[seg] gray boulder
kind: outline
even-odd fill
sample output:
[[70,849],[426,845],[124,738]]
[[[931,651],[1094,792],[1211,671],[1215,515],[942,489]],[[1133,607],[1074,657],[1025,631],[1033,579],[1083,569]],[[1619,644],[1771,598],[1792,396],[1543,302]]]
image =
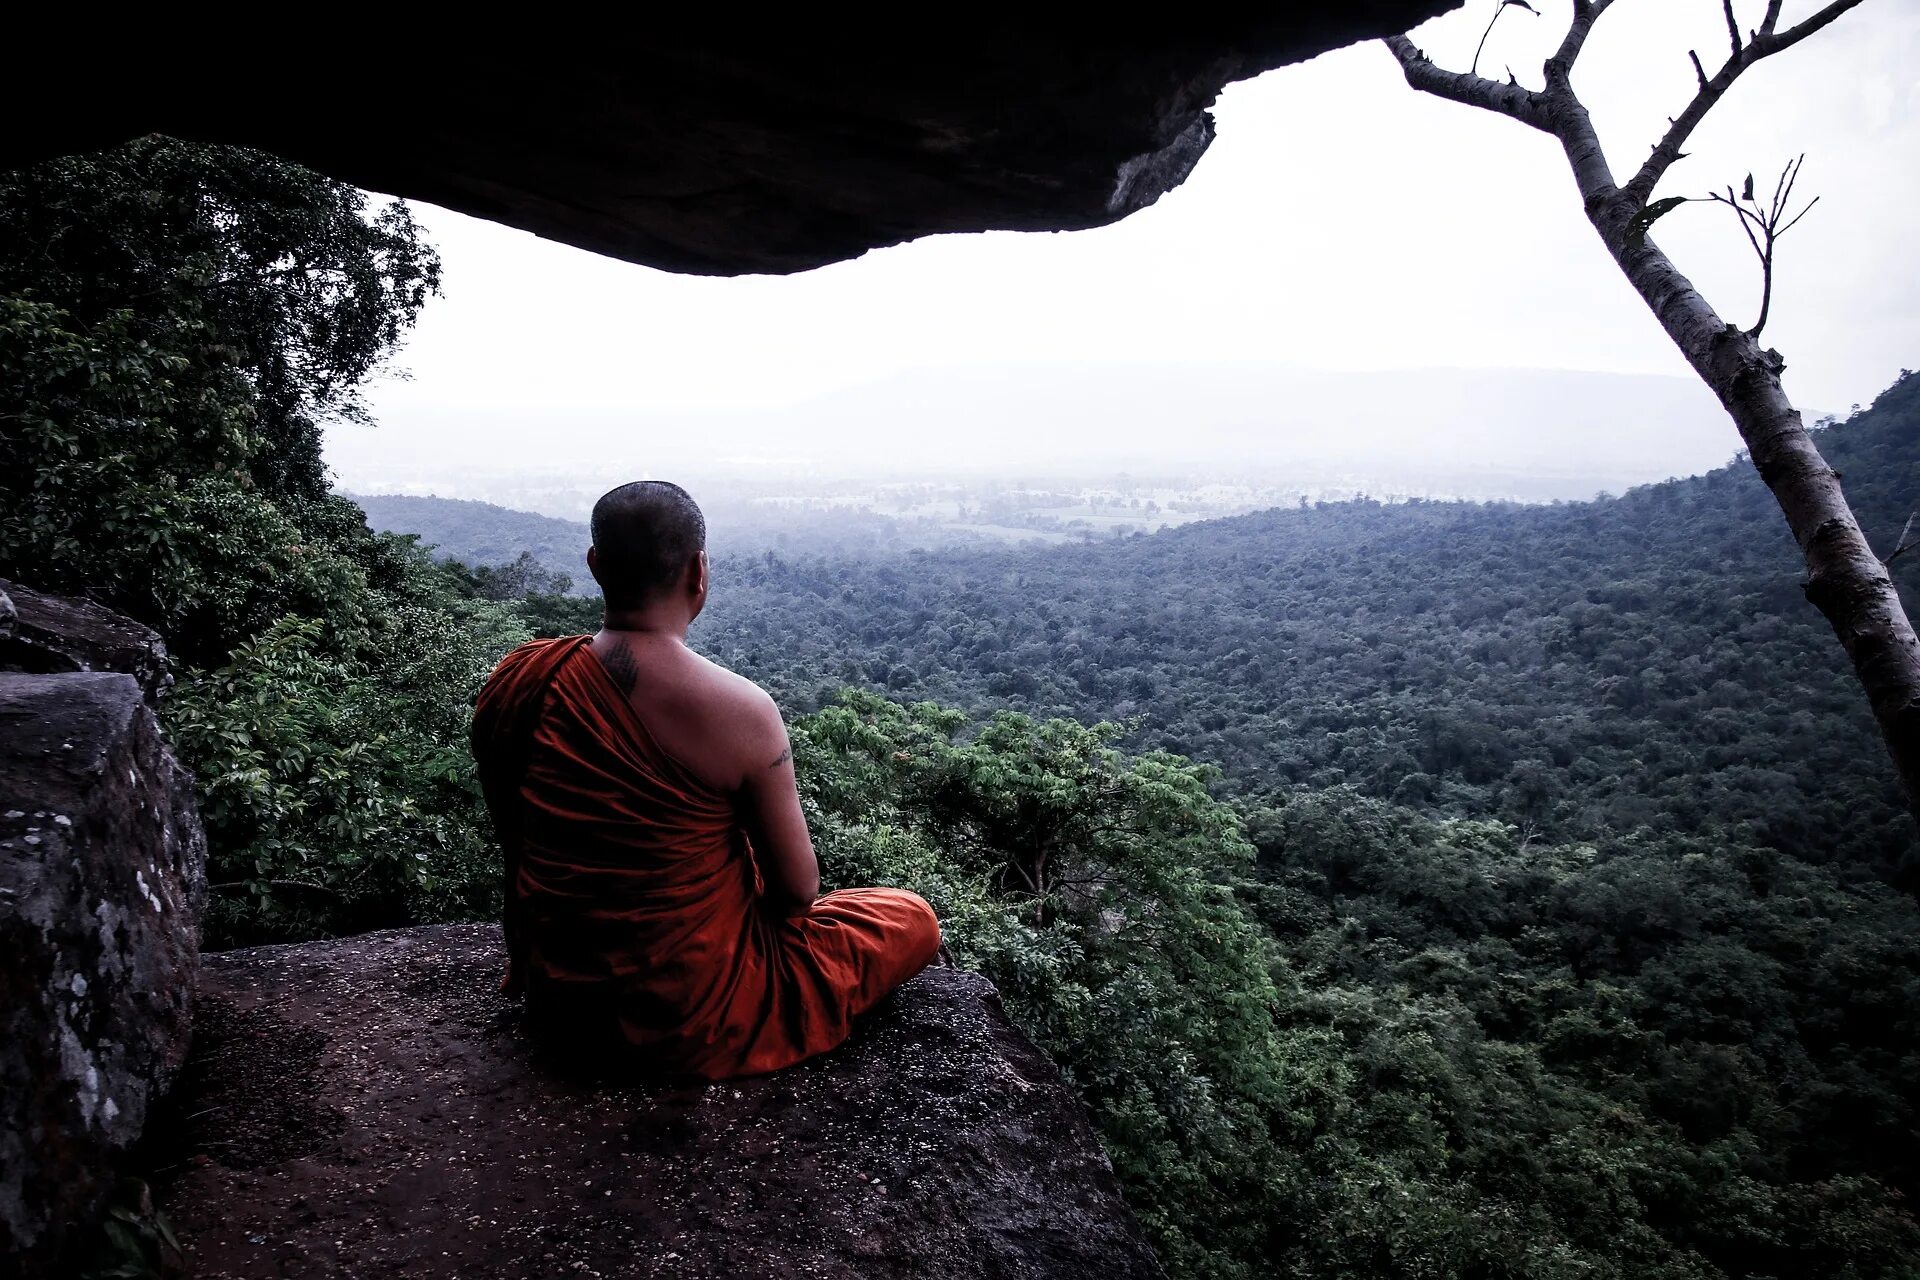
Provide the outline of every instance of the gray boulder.
[[120,672],[132,676],[150,700],[172,683],[167,651],[160,635],[141,624],[88,600],[48,595],[0,578],[0,669],[44,673],[92,671]]
[[955,969],[931,969],[899,990],[835,1053],[773,1076],[701,1086],[594,1077],[529,1045],[497,987],[504,955],[495,925],[425,927],[205,956],[195,1052],[174,1106],[190,1121],[160,1163],[185,1170],[159,1197],[200,1280],[269,1275],[522,1277],[559,1275],[698,1278],[929,1276],[1125,1280],[1162,1274],[1132,1220],[1083,1109],[1047,1058],[1007,1021],[987,980]]
[[[97,1220],[126,1149],[140,1136],[150,1106],[175,1075],[185,1054],[205,892],[205,841],[188,776],[165,746],[139,680],[117,673],[36,674],[0,672],[0,1205],[0,1270],[24,1276],[55,1275],[68,1234]],[[8,588],[24,631],[45,598]]]

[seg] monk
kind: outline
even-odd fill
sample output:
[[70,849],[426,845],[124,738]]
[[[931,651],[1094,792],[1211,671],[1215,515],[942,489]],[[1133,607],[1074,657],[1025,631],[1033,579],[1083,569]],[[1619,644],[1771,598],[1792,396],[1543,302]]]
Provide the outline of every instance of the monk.
[[570,1041],[629,1046],[648,1070],[715,1079],[775,1071],[839,1045],[857,1017],[930,962],[940,945],[940,929],[928,903],[908,891],[875,887],[820,894],[820,872],[800,803],[788,735],[772,698],[755,684],[692,652],[685,635],[709,594],[704,517],[690,496],[674,484],[644,480],[609,491],[593,510],[587,563],[605,598],[604,626],[596,635],[530,642],[504,657],[480,694],[472,729],[482,786],[506,855],[507,987],[525,994],[530,1023]]

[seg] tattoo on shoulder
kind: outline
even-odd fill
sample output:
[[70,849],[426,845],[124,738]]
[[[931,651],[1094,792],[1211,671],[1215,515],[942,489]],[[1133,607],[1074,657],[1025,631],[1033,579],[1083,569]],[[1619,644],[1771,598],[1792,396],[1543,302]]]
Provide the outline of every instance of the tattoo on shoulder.
[[784,763],[788,762],[792,757],[792,752],[790,746],[781,752],[779,756],[768,766],[771,769],[777,768]]
[[601,656],[602,664],[617,686],[630,696],[637,683],[638,669],[631,653],[624,644],[613,644]]

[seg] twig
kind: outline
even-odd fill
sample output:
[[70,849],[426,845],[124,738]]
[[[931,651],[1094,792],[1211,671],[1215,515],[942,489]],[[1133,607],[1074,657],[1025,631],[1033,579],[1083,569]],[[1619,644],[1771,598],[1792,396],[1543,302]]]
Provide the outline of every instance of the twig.
[[[1476,49],[1469,73],[1476,74],[1478,62],[1491,31],[1501,15],[1511,6],[1521,7],[1538,17],[1538,13],[1527,0],[1499,0]],[[1510,67],[1508,68],[1509,80],[1513,79]]]
[[302,881],[283,879],[269,879],[262,881],[238,881],[214,883],[207,887],[211,891],[246,890],[258,885],[286,889],[298,889],[337,897],[341,896],[338,890],[323,885]]
[[1680,114],[1637,173],[1620,189],[1644,207],[1661,177],[1681,157],[1684,144],[1709,111],[1748,67],[1788,48],[1829,25],[1843,13],[1857,6],[1862,0],[1833,0],[1799,23],[1783,31],[1775,31],[1780,7],[1779,0],[1771,0],[1760,29],[1743,44],[1732,16],[1730,0],[1724,0],[1734,51],[1725,65],[1710,78],[1704,77],[1694,98]]
[[1749,174],[1742,192],[1737,198],[1730,184],[1724,194],[1714,193],[1705,198],[1709,201],[1724,204],[1735,212],[1762,268],[1762,299],[1758,320],[1747,334],[1757,338],[1769,318],[1774,265],[1774,252],[1778,239],[1818,203],[1817,195],[1795,215],[1787,216],[1794,186],[1804,159],[1804,153],[1784,166],[1768,206],[1761,208],[1754,193],[1753,176]]
[[1882,559],[1882,565],[1890,567],[1893,561],[1902,554],[1920,544],[1920,539],[1909,540],[1908,536],[1915,522],[1916,514],[1910,514],[1899,536],[1896,540],[1896,546],[1894,550]]

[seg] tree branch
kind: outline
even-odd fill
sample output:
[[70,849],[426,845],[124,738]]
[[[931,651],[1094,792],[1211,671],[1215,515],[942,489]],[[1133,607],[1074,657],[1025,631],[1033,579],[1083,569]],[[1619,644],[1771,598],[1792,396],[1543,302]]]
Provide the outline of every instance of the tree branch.
[[1889,567],[1897,557],[1914,548],[1916,543],[1907,539],[1915,521],[1915,514],[1910,514],[1896,542],[1895,549],[1882,559],[1882,564]]
[[1690,49],[1688,55],[1695,71],[1698,83],[1701,89],[1705,89],[1708,84],[1708,79],[1700,59],[1696,51]]
[[337,897],[341,896],[338,890],[320,884],[304,881],[278,878],[255,881],[233,881],[216,883],[208,885],[209,891],[248,890],[260,885],[287,890],[299,890]]
[[1573,19],[1561,44],[1544,66],[1549,87],[1567,87],[1571,71],[1595,23],[1611,4],[1613,0],[1575,0]]
[[1551,132],[1540,95],[1517,84],[1505,84],[1469,73],[1450,72],[1438,67],[1404,35],[1386,37],[1384,42],[1399,62],[1409,86],[1442,98],[1496,112],[1547,132]]
[[1705,80],[1688,106],[1673,121],[1671,127],[1638,172],[1622,188],[1623,193],[1631,197],[1637,207],[1644,207],[1663,174],[1682,156],[1681,148],[1706,115],[1748,67],[1788,48],[1820,30],[1857,5],[1862,0],[1833,0],[1808,18],[1784,31],[1775,31],[1781,0],[1771,0],[1761,28],[1743,44],[1732,15],[1731,0],[1723,0],[1735,51],[1717,74]]

